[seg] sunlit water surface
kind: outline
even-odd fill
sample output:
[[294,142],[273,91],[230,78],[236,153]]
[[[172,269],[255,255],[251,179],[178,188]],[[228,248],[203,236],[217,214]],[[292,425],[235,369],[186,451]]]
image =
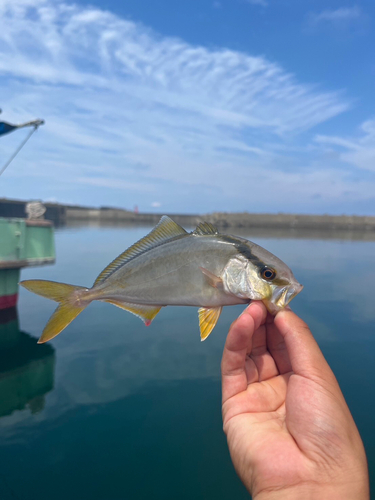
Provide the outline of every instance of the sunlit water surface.
[[[220,359],[229,325],[242,310],[240,306],[225,308],[214,332],[204,343],[200,342],[196,308],[165,307],[147,329],[137,317],[108,304],[94,302],[55,340],[42,346],[34,344],[55,306],[52,302],[21,289],[18,311],[20,332],[15,319],[7,324],[0,361],[0,499],[60,500],[207,499],[243,499],[250,498],[233,470],[222,429],[220,395]],[[293,303],[293,309],[307,321],[337,377],[364,440],[372,474],[375,467],[375,371],[374,242],[270,237],[258,237],[250,234],[244,235],[270,250],[291,266],[296,277],[306,287]],[[131,244],[148,232],[148,227],[127,228],[89,228],[63,229],[56,232],[57,261],[55,266],[23,269],[22,279],[41,278],[88,286],[108,263]]]

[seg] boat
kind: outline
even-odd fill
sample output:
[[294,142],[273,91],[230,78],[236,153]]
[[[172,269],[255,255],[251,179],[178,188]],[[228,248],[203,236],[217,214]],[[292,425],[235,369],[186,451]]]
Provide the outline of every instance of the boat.
[[18,284],[20,280],[20,272],[23,267],[50,264],[55,263],[54,228],[52,222],[47,220],[42,219],[0,218],[0,310],[16,306],[18,297]]
[[[45,208],[40,201],[27,203],[25,218],[12,218],[0,217],[0,311],[17,306],[18,284],[20,280],[20,272],[23,267],[55,263],[54,231],[53,222],[44,219]],[[17,125],[0,121],[0,136],[4,135],[24,127],[32,127],[32,133],[45,121],[38,119]],[[0,170],[0,176],[26,142],[22,140],[21,145]],[[32,135],[30,133],[26,139]]]

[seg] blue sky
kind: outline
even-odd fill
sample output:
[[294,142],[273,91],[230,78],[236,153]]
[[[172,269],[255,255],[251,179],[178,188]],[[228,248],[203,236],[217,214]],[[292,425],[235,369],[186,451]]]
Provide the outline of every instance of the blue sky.
[[[169,213],[226,211],[375,214],[375,2],[371,0],[357,2],[297,0],[118,0],[73,3],[49,0],[1,0],[0,5],[0,78],[2,119],[15,123],[41,116],[46,122],[0,178],[0,197],[53,200],[65,203],[112,206]],[[25,129],[0,138],[0,158],[3,163],[27,134]]]

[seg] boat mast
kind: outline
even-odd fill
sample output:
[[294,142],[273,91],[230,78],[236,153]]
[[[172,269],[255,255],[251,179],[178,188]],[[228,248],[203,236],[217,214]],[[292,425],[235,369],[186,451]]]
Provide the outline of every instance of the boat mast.
[[[4,135],[13,131],[20,128],[29,127],[33,127],[29,133],[26,137],[17,148],[11,156],[0,169],[0,175],[1,175],[17,155],[23,147],[33,134],[39,127],[45,123],[41,118],[34,120],[19,124],[11,124],[7,122],[0,121],[0,136]],[[2,111],[0,108],[0,114]]]

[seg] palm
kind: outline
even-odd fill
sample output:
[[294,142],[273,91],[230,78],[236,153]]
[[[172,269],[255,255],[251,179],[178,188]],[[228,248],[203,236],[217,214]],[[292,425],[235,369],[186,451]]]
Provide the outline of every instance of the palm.
[[[325,467],[320,467],[320,457],[328,452],[323,447],[337,446],[337,449],[327,453],[339,452],[341,442],[336,443],[337,437],[343,430],[338,422],[332,425],[338,412],[346,411],[340,398],[332,399],[332,386],[336,383],[332,372],[325,370],[321,375],[309,369],[308,363],[301,373],[297,362],[298,374],[292,370],[292,364],[283,338],[271,317],[266,318],[265,310],[260,306],[253,318],[245,314],[232,326],[227,342],[222,364],[223,378],[223,418],[229,446],[234,464],[240,476],[249,478],[249,469],[251,473],[247,486],[254,493],[288,487],[301,483],[313,482]],[[324,481],[330,482],[329,472],[320,478]],[[246,333],[251,326],[254,333],[249,339]],[[322,376],[329,379],[323,381]]]

